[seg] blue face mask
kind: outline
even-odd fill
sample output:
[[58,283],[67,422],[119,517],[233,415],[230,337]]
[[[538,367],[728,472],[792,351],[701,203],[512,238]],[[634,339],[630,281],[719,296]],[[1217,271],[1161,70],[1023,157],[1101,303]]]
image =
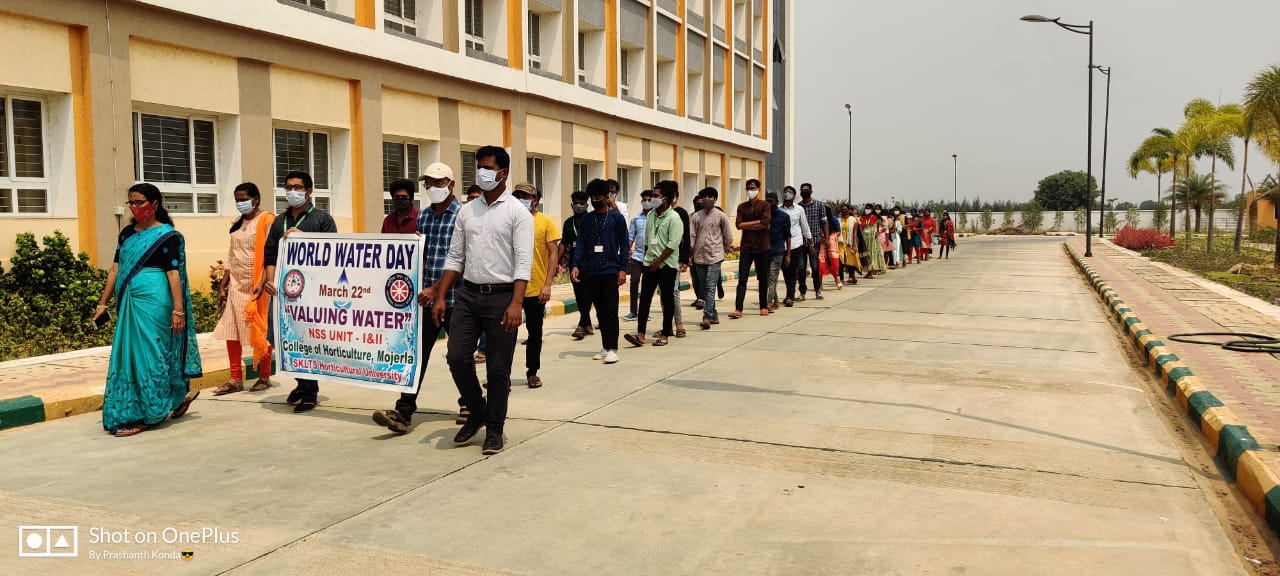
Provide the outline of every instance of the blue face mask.
[[531,200],[522,198],[517,200],[524,206],[526,210],[532,210],[532,204]]

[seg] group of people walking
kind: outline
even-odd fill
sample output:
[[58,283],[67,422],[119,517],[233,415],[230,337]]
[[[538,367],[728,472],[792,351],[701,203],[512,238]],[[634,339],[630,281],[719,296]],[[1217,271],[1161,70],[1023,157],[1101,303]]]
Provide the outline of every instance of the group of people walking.
[[[692,214],[681,206],[679,185],[666,180],[641,193],[641,205],[632,218],[618,195],[617,181],[596,179],[571,195],[572,214],[559,225],[539,209],[543,193],[530,183],[509,184],[510,157],[502,147],[487,146],[476,151],[476,181],[463,201],[455,196],[454,170],[444,163],[431,163],[417,181],[399,180],[389,183],[393,209],[383,221],[382,234],[419,234],[425,243],[418,304],[423,308],[418,366],[423,381],[438,334],[448,333],[446,363],[460,398],[455,443],[465,446],[484,428],[483,454],[501,452],[519,326],[524,323],[526,386],[539,389],[544,313],[558,271],[568,272],[580,315],[571,337],[580,341],[600,330],[600,351],[592,358],[605,364],[619,363],[619,339],[633,346],[664,346],[686,335],[680,295],[680,276],[688,271],[702,331],[720,323],[718,300],[724,297],[721,272],[728,256],[738,253],[739,277],[731,319],[742,318],[750,275],[754,267],[761,316],[807,298],[811,278],[814,298],[821,300],[825,274],[833,277],[836,287],[930,258],[935,232],[944,251],[954,246],[954,227],[945,211],[937,222],[930,214],[866,205],[859,216],[847,205],[835,212],[813,198],[812,185],[802,184],[798,203],[794,188],[762,194],[759,180],[746,182],[748,198],[731,217],[719,206],[719,191],[707,187],[697,193]],[[198,394],[188,383],[201,373],[185,269],[185,242],[163,207],[158,188],[141,182],[128,189],[132,222],[121,233],[115,261],[93,320],[102,323],[114,296],[118,317],[104,402],[103,426],[115,436],[132,436],[167,419],[182,417]],[[246,390],[241,358],[247,341],[259,374],[249,391],[269,390],[273,337],[270,303],[277,292],[275,271],[281,239],[295,232],[334,233],[338,229],[331,215],[313,205],[311,175],[292,171],[283,179],[288,208],[278,215],[262,210],[259,188],[248,181],[234,188],[234,200],[241,215],[231,227],[226,276],[217,288],[224,310],[213,335],[225,341],[231,367],[229,380],[212,392],[221,396]],[[402,393],[391,409],[374,411],[373,420],[399,435],[410,431],[418,393]],[[300,378],[286,398],[296,414],[318,406],[318,381]],[[630,310],[620,318],[621,290],[630,277]],[[414,205],[419,185],[428,197],[421,210]],[[779,302],[777,284],[779,270],[785,280],[785,296]],[[621,335],[621,321],[635,321],[635,330]],[[481,385],[476,364],[485,365],[486,383]],[[651,311],[660,314],[661,328],[651,326]]]

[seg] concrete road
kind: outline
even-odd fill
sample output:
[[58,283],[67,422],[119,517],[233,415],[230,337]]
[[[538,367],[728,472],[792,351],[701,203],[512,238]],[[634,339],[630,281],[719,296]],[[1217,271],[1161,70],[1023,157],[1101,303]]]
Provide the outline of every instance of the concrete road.
[[[197,402],[188,418],[125,440],[106,436],[96,415],[75,417],[0,433],[0,574],[125,574],[340,575],[367,574],[1103,574],[1226,575],[1247,573],[1175,440],[1144,393],[1143,375],[1131,366],[1096,300],[1063,255],[1059,240],[967,240],[953,258],[897,271],[764,318],[752,316],[688,335],[665,348],[624,349],[616,366],[591,361],[599,340],[573,342],[568,334],[576,316],[549,319],[542,390],[529,390],[515,380],[506,452],[485,459],[478,446],[453,447],[455,393],[438,348],[413,432],[395,437],[371,422],[370,410],[392,406],[391,395],[336,385],[323,385],[321,408],[294,416],[283,403],[288,387]],[[79,559],[17,558],[19,525],[77,526]],[[193,560],[105,557],[105,553],[173,553],[190,548]],[[103,543],[128,529],[128,543]]]

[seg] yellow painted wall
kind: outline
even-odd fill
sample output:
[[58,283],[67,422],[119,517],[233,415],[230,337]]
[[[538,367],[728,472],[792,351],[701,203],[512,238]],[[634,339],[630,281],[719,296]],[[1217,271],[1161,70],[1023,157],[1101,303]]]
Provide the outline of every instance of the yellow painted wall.
[[384,133],[418,139],[436,141],[440,141],[439,107],[438,98],[384,87],[382,93],[382,125]]
[[272,115],[275,119],[322,126],[349,128],[351,119],[350,88],[349,81],[272,65],[270,74]]
[[694,148],[685,148],[683,154],[682,171],[686,173],[698,173],[701,160],[702,151]]
[[459,112],[460,143],[465,146],[503,145],[504,140],[504,128],[503,111],[496,109],[476,106],[465,103],[459,103]]
[[573,125],[573,139],[574,157],[578,159],[600,161],[606,161],[605,146],[605,136],[603,131],[579,125]]
[[641,139],[634,137],[623,135],[617,136],[617,149],[616,160],[618,164],[630,166],[643,166],[643,143]]
[[0,84],[17,87],[39,89],[67,93],[71,93],[71,84],[69,31],[67,27],[18,17],[0,12]]
[[130,42],[130,96],[132,100],[228,114],[238,114],[239,94],[237,64],[235,58],[132,38]]
[[669,144],[654,141],[650,141],[650,170],[663,170],[670,171],[674,170],[674,146]]
[[729,166],[729,177],[732,178],[739,179],[744,178],[743,173],[743,163],[741,158],[733,158],[731,157],[728,164]]
[[[3,223],[4,233],[0,235],[0,261],[7,269],[10,259],[15,251],[17,234],[23,232],[29,232],[34,233],[37,243],[41,243],[44,237],[58,231],[68,237],[73,251],[78,251],[79,225],[77,219],[51,218],[0,219]],[[108,266],[111,260],[105,259]]]
[[562,125],[560,121],[535,115],[526,115],[526,149],[529,154],[534,154],[558,157],[562,154]]
[[720,177],[722,173],[721,167],[723,156],[722,154],[707,152],[704,159],[705,166],[703,171],[706,175]]
[[1257,226],[1260,228],[1265,227],[1276,228],[1277,224],[1274,205],[1270,201],[1259,199],[1256,204],[1257,218]]
[[759,179],[763,176],[760,171],[760,162],[755,160],[744,160],[744,178],[750,179],[752,178]]

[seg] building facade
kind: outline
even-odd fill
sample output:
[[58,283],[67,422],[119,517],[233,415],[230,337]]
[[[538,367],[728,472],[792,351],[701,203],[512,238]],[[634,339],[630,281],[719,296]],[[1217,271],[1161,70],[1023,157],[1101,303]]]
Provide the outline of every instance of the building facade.
[[238,183],[251,180],[283,206],[282,175],[297,168],[314,174],[317,205],[332,212],[341,231],[376,232],[389,205],[386,184],[395,178],[415,178],[427,164],[440,160],[454,167],[461,193],[474,177],[474,149],[494,143],[510,149],[512,181],[529,180],[543,190],[545,212],[558,219],[568,214],[569,194],[593,178],[617,178],[626,202],[661,178],[679,181],[687,205],[702,186],[717,187],[727,208],[742,200],[746,178],[766,179],[766,157],[774,141],[773,18],[781,0],[147,0],[0,0],[0,174],[0,261],[11,257],[15,233],[29,230],[39,237],[59,229],[100,265],[110,262],[118,231],[128,222],[124,191],[137,180],[159,185],[179,230],[186,234],[192,278],[226,255],[228,225],[237,215],[230,192]]

